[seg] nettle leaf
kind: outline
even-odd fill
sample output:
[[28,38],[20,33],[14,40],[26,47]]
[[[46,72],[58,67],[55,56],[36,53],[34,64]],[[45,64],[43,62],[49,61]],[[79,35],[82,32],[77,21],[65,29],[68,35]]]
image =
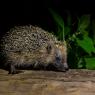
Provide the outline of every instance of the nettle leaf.
[[87,29],[90,23],[90,15],[83,15],[79,20],[78,27],[78,31],[82,32],[83,33],[87,33],[86,29]]
[[57,31],[58,38],[59,40],[63,40],[63,32],[61,28],[59,26],[58,29],[58,33]]
[[65,35],[65,36],[70,34],[71,28],[69,26],[65,26],[65,32],[66,30]]
[[49,9],[49,10],[52,15],[54,19],[58,25],[59,26],[62,28],[64,27],[64,22],[62,17],[57,13],[53,10],[51,9]]
[[91,38],[87,36],[84,36],[82,40],[81,40],[78,38],[76,38],[76,40],[79,46],[84,49],[87,53],[91,55],[92,51],[93,52],[95,53],[95,49],[94,44]]
[[[61,38],[63,38],[64,41],[65,37],[65,33],[64,28],[65,30],[64,22],[63,18],[57,13],[51,9],[49,7],[49,10],[51,14],[52,15],[54,20],[58,26],[58,33],[60,34]],[[60,29],[59,30],[59,28],[60,28]]]
[[91,58],[85,58],[86,64],[86,68],[89,69],[94,69],[95,71],[95,58],[93,57]]

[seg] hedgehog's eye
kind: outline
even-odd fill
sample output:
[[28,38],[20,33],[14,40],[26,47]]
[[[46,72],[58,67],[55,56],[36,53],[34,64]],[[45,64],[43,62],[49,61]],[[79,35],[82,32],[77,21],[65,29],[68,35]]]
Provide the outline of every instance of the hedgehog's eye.
[[47,47],[47,52],[50,53],[52,48],[53,47],[49,44]]

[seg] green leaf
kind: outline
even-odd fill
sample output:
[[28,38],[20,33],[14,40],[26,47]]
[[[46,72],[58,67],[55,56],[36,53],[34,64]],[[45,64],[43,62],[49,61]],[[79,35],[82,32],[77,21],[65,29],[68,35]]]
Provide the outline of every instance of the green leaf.
[[58,29],[57,35],[59,40],[63,40],[63,33],[61,28],[59,26]]
[[90,23],[90,15],[83,15],[79,20],[78,27],[78,31],[81,31],[79,32],[86,34],[84,35],[88,35],[88,32],[86,30],[88,27]]
[[94,44],[91,38],[87,36],[83,36],[85,37],[81,40],[77,38],[76,39],[77,42],[80,47],[84,49],[87,53],[91,55],[92,51],[93,52],[95,53],[95,49]]
[[91,57],[93,58],[85,58],[86,64],[86,68],[89,69],[94,69],[95,71],[95,58]]
[[62,28],[64,27],[64,22],[61,16],[59,14],[58,16],[58,12],[57,14],[54,10],[50,9],[49,10],[57,24]]
[[[54,10],[52,10],[50,7],[49,10],[51,14],[53,16],[53,18],[57,25],[58,25],[58,28],[61,28],[58,31],[60,33],[63,39],[63,41],[65,39],[64,35],[66,34],[64,33],[64,28],[65,26],[64,26],[64,21],[63,21],[63,18],[60,15],[58,15],[58,13],[55,12]],[[60,31],[61,30],[61,31]],[[61,32],[61,33],[60,32]]]
[[66,30],[65,35],[65,36],[70,34],[71,28],[69,26],[65,26],[65,32]]

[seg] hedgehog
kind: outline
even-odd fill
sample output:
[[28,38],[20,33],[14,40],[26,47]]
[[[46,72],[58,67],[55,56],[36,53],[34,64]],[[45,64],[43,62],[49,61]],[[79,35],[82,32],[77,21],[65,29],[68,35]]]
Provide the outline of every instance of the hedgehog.
[[17,74],[19,70],[20,71],[21,71],[20,69],[42,70],[52,70],[57,71],[64,72],[68,70],[67,57],[67,50],[66,46],[62,41],[58,41],[56,36],[49,32],[37,26],[29,25],[25,25],[27,26],[16,26],[12,28],[7,32],[5,34],[2,38],[1,41],[0,48],[0,52],[2,56],[1,60],[2,59],[3,60],[1,64],[3,64],[3,66],[8,68],[9,75],[10,74]]

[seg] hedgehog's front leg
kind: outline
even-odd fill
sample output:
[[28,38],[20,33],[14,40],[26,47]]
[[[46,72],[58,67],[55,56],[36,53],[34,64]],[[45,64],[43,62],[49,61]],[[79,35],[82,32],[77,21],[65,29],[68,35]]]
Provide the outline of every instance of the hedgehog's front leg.
[[16,68],[14,64],[10,64],[9,67],[9,73],[7,74],[17,74],[17,72]]

